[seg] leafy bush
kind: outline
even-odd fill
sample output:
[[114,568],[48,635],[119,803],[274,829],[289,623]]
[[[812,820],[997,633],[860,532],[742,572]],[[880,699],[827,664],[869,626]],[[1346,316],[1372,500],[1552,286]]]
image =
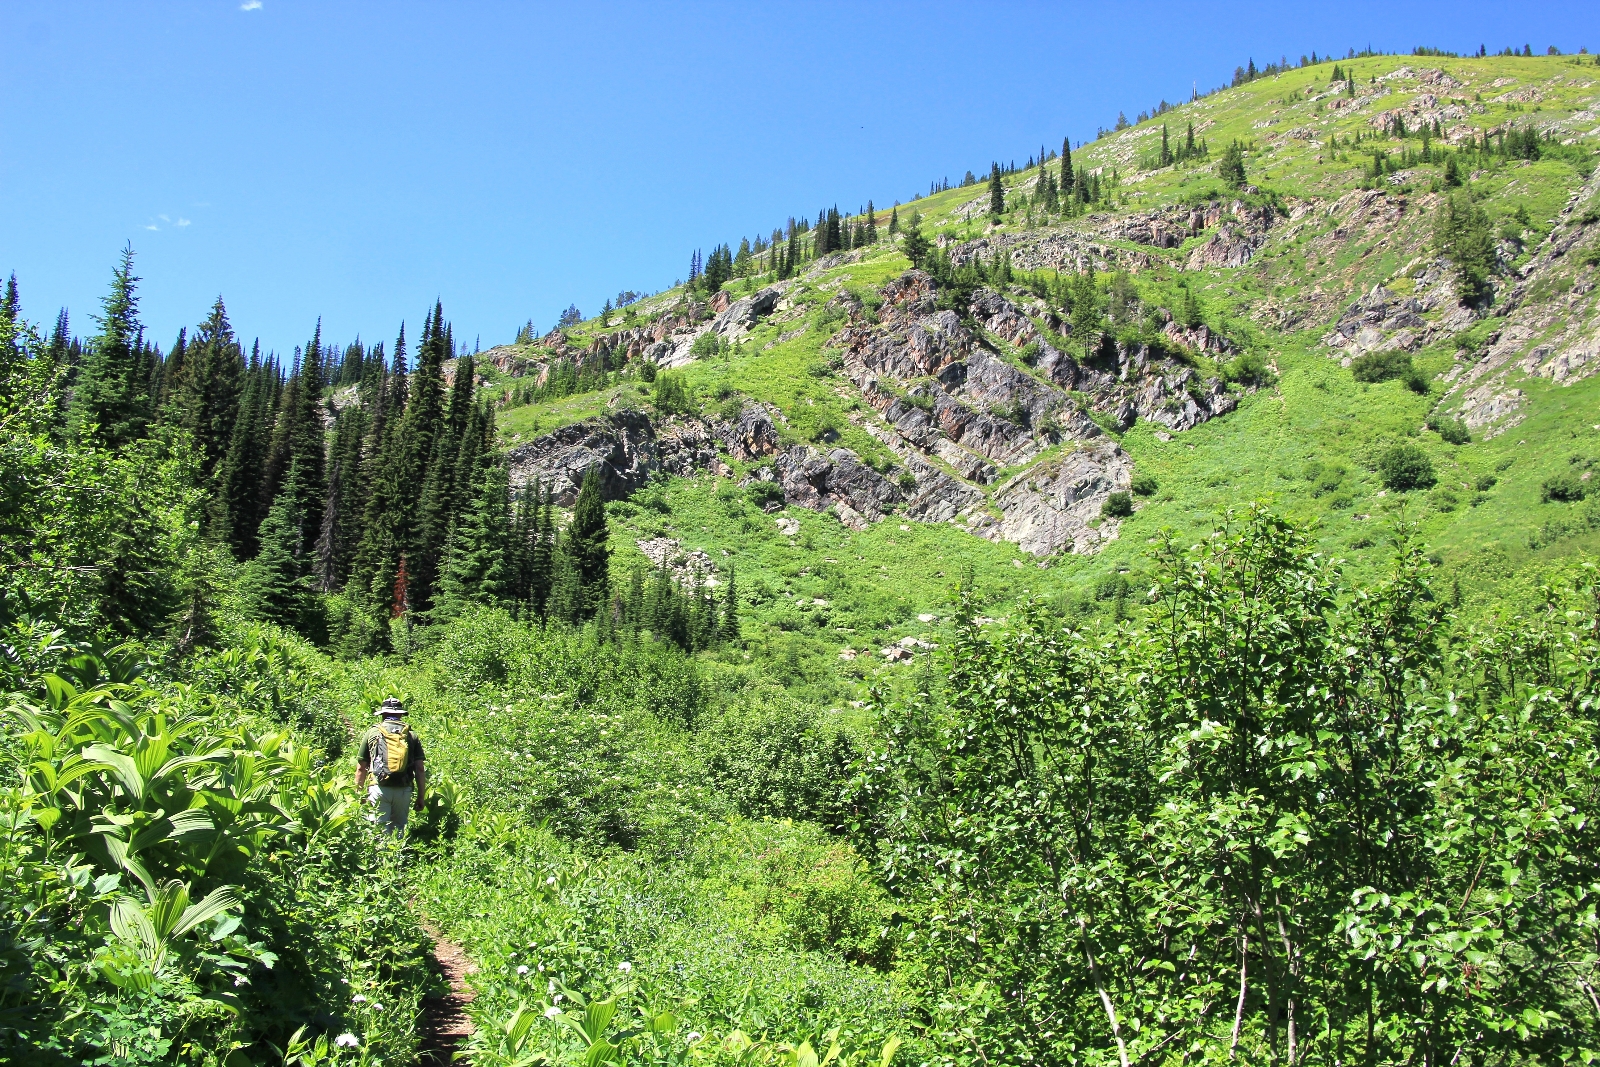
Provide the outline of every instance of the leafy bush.
[[1222,371],[1225,380],[1236,383],[1242,386],[1259,388],[1271,385],[1277,380],[1263,356],[1253,352],[1243,352],[1223,366]]
[[1561,472],[1545,480],[1541,486],[1543,502],[1574,502],[1581,501],[1587,496],[1587,485],[1576,472],[1570,470]]
[[1447,443],[1454,445],[1470,444],[1471,438],[1470,430],[1463,421],[1457,418],[1435,415],[1429,418],[1427,423],[1428,428],[1436,432]]
[[1352,374],[1356,381],[1373,383],[1401,379],[1409,390],[1425,395],[1429,389],[1427,379],[1414,365],[1410,355],[1402,350],[1385,350],[1368,353],[1355,359],[1351,366]]
[[720,349],[719,338],[712,330],[706,330],[695,339],[690,348],[690,354],[696,358],[701,359],[716,355]]
[[[1398,1064],[1441,1040],[1493,1062],[1554,1061],[1592,1046],[1594,1007],[1550,958],[1588,959],[1590,930],[1547,917],[1548,900],[1587,895],[1596,739],[1589,710],[1600,647],[1592,586],[1555,599],[1547,613],[1494,632],[1452,631],[1422,548],[1402,541],[1384,583],[1351,589],[1308,533],[1258,510],[1228,532],[1188,551],[1165,541],[1149,624],[1107,636],[1073,633],[1036,607],[1002,627],[977,627],[966,603],[947,688],[885,703],[854,801],[861,814],[854,840],[900,893],[902,974],[922,974],[950,1015],[932,1015],[927,1038],[961,1062],[1156,1062],[1152,1048],[1250,1049],[1249,1063],[1283,1059],[1288,974],[1297,1016],[1326,1021],[1298,1032],[1297,1059]],[[1553,803],[1572,814],[1546,827],[1536,856],[1520,841],[1520,826]],[[1268,932],[1241,943],[1259,900],[1273,901]],[[1470,967],[1487,985],[1441,981]],[[1531,1027],[1522,1012],[1535,1003],[1547,1022]]]
[[1392,446],[1382,453],[1377,462],[1377,470],[1386,490],[1397,492],[1431,488],[1437,481],[1432,461],[1423,450],[1415,445],[1402,442]]
[[[163,693],[144,680],[136,660],[62,651],[57,663],[5,706],[0,758],[9,768],[0,806],[23,817],[7,830],[8,867],[0,882],[0,924],[13,983],[9,991],[10,1033],[47,1062],[110,1056],[121,1062],[218,1062],[236,1049],[254,1060],[302,1024],[354,1032],[366,1055],[403,1059],[415,1049],[415,1012],[426,980],[424,938],[407,916],[399,856],[360,815],[359,799],[285,730],[262,730],[257,717],[183,688]],[[361,1007],[367,999],[388,1005],[383,1017]],[[259,700],[260,687],[240,695]]]
[[1159,488],[1159,483],[1153,475],[1147,473],[1134,476],[1130,484],[1130,490],[1133,494],[1143,497],[1153,496]]
[[1102,516],[1113,518],[1126,518],[1134,513],[1132,497],[1131,493],[1127,491],[1118,491],[1110,494],[1102,505],[1101,512]]
[[759,508],[765,509],[768,505],[783,505],[785,498],[781,484],[775,481],[761,480],[756,480],[751,482],[747,488],[747,493],[752,504]]
[[689,414],[693,412],[694,406],[689,389],[682,374],[663,371],[656,376],[654,402],[657,410],[663,414]]

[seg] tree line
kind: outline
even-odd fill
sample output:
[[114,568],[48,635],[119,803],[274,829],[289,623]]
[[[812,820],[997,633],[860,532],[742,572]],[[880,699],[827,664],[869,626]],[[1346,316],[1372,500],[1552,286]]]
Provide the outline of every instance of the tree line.
[[[73,464],[115,471],[176,507],[192,535],[146,536],[117,558],[87,542],[81,549],[95,560],[30,560],[26,545],[43,535],[18,498],[39,495],[25,476],[9,478],[6,550],[21,571],[4,589],[6,618],[39,610],[51,585],[29,569],[93,584],[98,607],[92,614],[115,631],[158,630],[178,614],[195,620],[213,609],[227,583],[244,611],[306,633],[350,656],[392,650],[417,626],[439,622],[475,604],[499,605],[516,615],[578,625],[594,620],[607,634],[646,628],[691,649],[737,634],[736,602],[692,581],[655,580],[636,596],[632,585],[612,581],[600,472],[587,471],[569,523],[561,527],[551,485],[512,486],[507,458],[497,444],[494,406],[480,394],[474,356],[453,357],[453,332],[439,302],[426,311],[413,365],[403,324],[393,347],[325,344],[320,323],[288,364],[253,343],[247,356],[220,297],[199,327],[183,330],[167,354],[145,340],[131,247],[120,256],[92,338],[71,338],[64,310],[47,341],[23,320],[14,276],[2,307],[8,431],[27,455],[7,469],[24,472],[65,463],[57,482],[86,483]],[[547,388],[584,385],[582,373],[557,374]],[[56,486],[70,497],[83,485]]]

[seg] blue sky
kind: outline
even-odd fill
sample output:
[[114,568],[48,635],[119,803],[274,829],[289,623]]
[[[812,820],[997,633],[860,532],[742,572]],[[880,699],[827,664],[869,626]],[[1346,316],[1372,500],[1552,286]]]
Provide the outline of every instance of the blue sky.
[[149,332],[164,348],[221,293],[239,332],[285,354],[308,337],[320,315],[328,338],[392,339],[402,318],[414,329],[437,296],[461,339],[503,342],[529,317],[543,331],[570,302],[590,315],[622,288],[653,292],[685,274],[691,250],[762,231],[824,205],[890,204],[995,159],[1022,161],[1041,144],[1086,138],[1115,118],[1225,82],[1239,63],[1363,48],[1600,47],[1600,4],[1588,3],[936,3],[521,4],[258,0],[70,3],[5,0],[0,26],[0,271],[17,273],[28,318],[48,324],[63,305],[85,334],[122,243],[133,242]]

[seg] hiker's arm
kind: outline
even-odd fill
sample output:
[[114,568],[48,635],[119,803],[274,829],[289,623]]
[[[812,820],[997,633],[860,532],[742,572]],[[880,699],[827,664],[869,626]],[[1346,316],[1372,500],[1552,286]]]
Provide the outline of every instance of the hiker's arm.
[[364,760],[358,762],[357,772],[354,785],[357,791],[361,790],[365,783],[369,773],[370,767],[369,763]]
[[424,804],[426,785],[426,778],[425,763],[420,761],[415,764],[415,799],[414,806],[416,811],[421,812],[424,808]]

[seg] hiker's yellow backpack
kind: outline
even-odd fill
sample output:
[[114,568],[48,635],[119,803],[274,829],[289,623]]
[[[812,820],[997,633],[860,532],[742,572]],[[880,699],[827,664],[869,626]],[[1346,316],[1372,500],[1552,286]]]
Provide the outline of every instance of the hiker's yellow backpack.
[[381,784],[403,773],[409,767],[409,728],[402,722],[395,733],[383,726],[375,727],[373,733],[377,743],[373,752],[374,777]]

